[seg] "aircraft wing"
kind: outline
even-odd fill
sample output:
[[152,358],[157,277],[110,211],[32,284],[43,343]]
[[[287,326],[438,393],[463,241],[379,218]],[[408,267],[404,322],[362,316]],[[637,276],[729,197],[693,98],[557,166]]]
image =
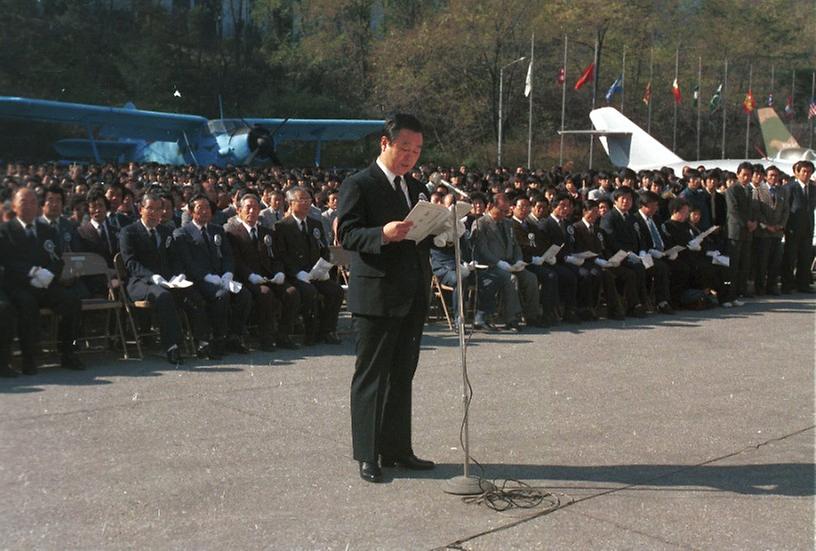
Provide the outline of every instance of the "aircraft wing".
[[108,107],[74,103],[16,97],[0,96],[0,118],[19,120],[69,124],[100,130],[100,134],[106,137],[117,137],[122,136],[133,139],[141,139],[149,141],[174,141],[180,139],[185,132],[189,137],[198,134],[201,128],[206,125],[208,119],[198,116],[141,110],[130,107]]
[[244,120],[251,126],[259,125],[269,129],[274,135],[275,142],[280,143],[287,140],[300,141],[332,141],[357,140],[369,134],[383,130],[384,120],[327,119],[286,119],[264,118],[250,118]]

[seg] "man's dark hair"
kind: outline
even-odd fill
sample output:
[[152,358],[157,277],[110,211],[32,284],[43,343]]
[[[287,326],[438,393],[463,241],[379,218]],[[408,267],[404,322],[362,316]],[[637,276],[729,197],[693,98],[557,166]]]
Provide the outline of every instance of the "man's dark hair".
[[756,173],[764,174],[766,173],[765,169],[763,165],[759,163],[755,163],[754,165],[753,163],[753,172]]
[[156,190],[150,189],[144,193],[141,199],[140,204],[141,206],[145,206],[148,201],[152,200],[161,202],[162,200],[161,194]]
[[676,197],[670,201],[669,206],[669,213],[673,214],[680,211],[684,207],[689,205],[688,201],[680,197]]
[[422,125],[416,117],[410,114],[402,113],[395,113],[386,119],[381,135],[384,136],[391,142],[395,139],[401,130],[405,129],[419,133],[423,133]]
[[65,205],[65,198],[66,200],[65,191],[58,185],[52,185],[47,188],[44,191],[41,198],[40,203],[41,206],[44,205],[46,198],[49,193],[61,195],[60,196],[64,207]]
[[568,193],[564,192],[558,192],[553,198],[551,205],[553,207],[557,206],[560,202],[564,200],[568,200],[572,201],[572,197]]
[[85,199],[89,204],[95,202],[101,198],[104,202],[106,211],[110,208],[110,203],[108,199],[105,194],[105,190],[100,186],[96,186],[91,188],[86,195]]
[[582,201],[582,211],[584,212],[588,212],[598,207],[598,202],[594,200],[589,199]]
[[620,187],[613,192],[612,197],[615,202],[624,195],[629,195],[633,199],[633,192],[630,188],[626,187]]
[[753,173],[753,165],[752,163],[748,161],[744,161],[739,164],[737,168],[736,173],[738,173],[741,171],[746,170],[751,173]]
[[806,167],[810,167],[811,170],[814,170],[814,163],[808,160],[800,160],[793,165],[793,171],[796,172],[800,170],[801,168]]
[[659,202],[660,197],[655,193],[648,190],[643,190],[638,195],[640,205],[646,205],[653,202]]
[[200,200],[205,200],[209,205],[212,213],[216,212],[217,207],[214,205],[204,193],[197,193],[192,196],[187,203],[187,207],[190,214],[193,212],[195,203]]

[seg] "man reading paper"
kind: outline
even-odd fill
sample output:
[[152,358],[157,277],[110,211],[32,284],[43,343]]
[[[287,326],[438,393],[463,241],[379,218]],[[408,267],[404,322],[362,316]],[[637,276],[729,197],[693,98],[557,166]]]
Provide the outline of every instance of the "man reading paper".
[[420,122],[413,115],[397,114],[386,120],[380,140],[380,156],[367,168],[349,177],[341,186],[338,213],[338,234],[340,242],[352,255],[348,296],[348,308],[354,317],[357,332],[356,361],[350,392],[354,459],[358,461],[360,477],[367,482],[382,482],[381,466],[423,470],[434,468],[434,462],[420,459],[414,454],[411,439],[411,405],[412,381],[418,362],[421,336],[428,308],[431,273],[429,258],[430,239],[417,242],[404,238],[413,224],[403,220],[426,189],[408,174],[418,160],[423,144],[423,130]]

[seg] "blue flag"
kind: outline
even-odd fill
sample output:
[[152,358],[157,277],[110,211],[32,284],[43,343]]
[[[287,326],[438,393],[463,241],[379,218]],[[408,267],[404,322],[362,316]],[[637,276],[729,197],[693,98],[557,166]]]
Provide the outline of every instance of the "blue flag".
[[622,90],[623,86],[622,85],[622,76],[614,81],[606,93],[605,98],[607,103],[610,103],[614,95]]

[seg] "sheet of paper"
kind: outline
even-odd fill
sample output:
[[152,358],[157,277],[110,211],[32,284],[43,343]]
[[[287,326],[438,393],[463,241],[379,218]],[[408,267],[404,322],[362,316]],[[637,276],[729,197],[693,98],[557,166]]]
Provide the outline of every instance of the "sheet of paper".
[[711,227],[696,237],[694,239],[700,242],[713,232],[718,229],[718,226],[711,226]]
[[654,265],[654,260],[651,255],[648,254],[641,257],[640,257],[645,269],[649,269],[653,267]]
[[520,260],[512,265],[510,271],[513,272],[519,272],[523,270],[524,270],[527,265],[525,262]]
[[318,279],[325,276],[333,266],[333,264],[320,257],[309,273],[312,279]]
[[574,253],[573,256],[587,260],[598,256],[598,254],[591,251],[583,251],[585,252],[578,253]]
[[610,258],[607,260],[614,265],[618,265],[626,259],[628,255],[627,251],[620,250]]
[[161,283],[162,286],[169,289],[180,289],[187,288],[193,285],[193,282],[188,280],[181,274],[174,276],[168,281],[165,281]]
[[667,250],[664,251],[664,255],[667,256],[671,256],[676,253],[678,253],[686,248],[683,246],[676,245]]
[[[429,235],[435,235],[445,230],[446,223],[449,227],[452,223],[451,218],[451,213],[448,208],[438,204],[434,204],[427,201],[418,201],[414,206],[405,219],[413,222],[414,224],[404,238],[418,242],[423,240]],[[456,217],[459,219],[470,211],[471,205],[463,202],[458,202],[456,205]]]
[[722,255],[715,255],[712,259],[712,264],[726,267],[730,267],[730,257]]
[[551,245],[544,254],[543,258],[545,262],[550,260],[556,256],[563,246],[564,245]]

